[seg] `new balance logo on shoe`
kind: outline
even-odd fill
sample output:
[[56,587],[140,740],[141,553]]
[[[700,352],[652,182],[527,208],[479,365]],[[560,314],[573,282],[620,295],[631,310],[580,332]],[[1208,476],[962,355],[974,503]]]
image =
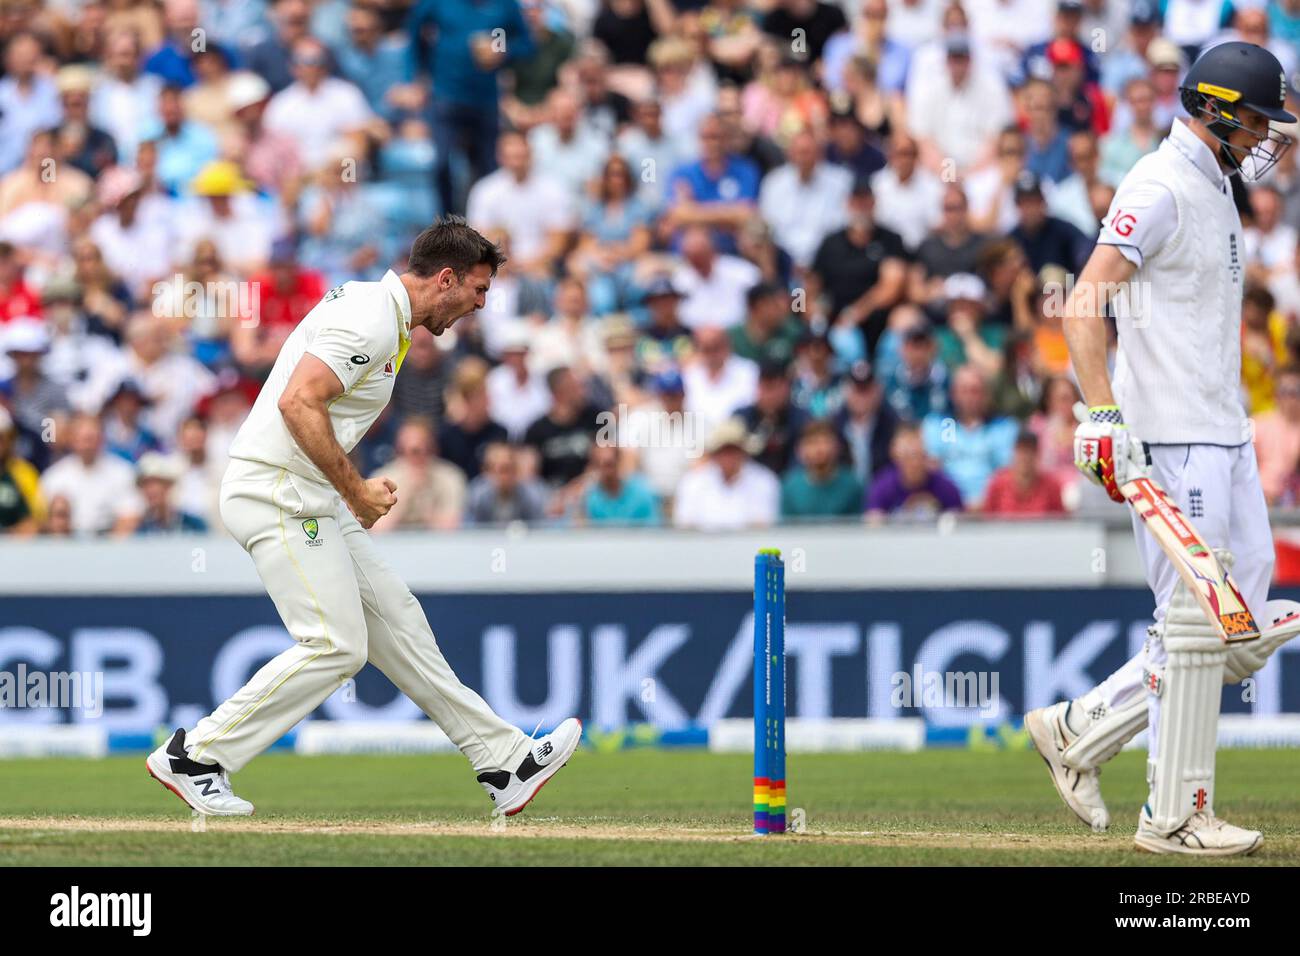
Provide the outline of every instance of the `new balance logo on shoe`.
[[537,759],[540,760],[544,759],[549,756],[553,751],[553,746],[550,741],[546,741],[537,750]]

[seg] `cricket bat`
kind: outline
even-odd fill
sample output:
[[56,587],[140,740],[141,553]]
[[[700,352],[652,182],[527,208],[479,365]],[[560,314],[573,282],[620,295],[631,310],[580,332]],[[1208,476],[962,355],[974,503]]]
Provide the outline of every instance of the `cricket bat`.
[[1221,564],[1211,549],[1163,488],[1151,477],[1141,477],[1125,483],[1119,490],[1141,518],[1226,643],[1233,644],[1253,640],[1261,636],[1256,621],[1229,573]]

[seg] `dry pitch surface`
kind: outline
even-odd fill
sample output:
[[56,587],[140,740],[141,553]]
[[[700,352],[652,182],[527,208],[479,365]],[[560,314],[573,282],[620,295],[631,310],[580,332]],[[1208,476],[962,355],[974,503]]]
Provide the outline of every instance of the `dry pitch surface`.
[[[254,818],[208,820],[198,829],[183,804],[145,775],[142,759],[0,761],[0,865],[515,865],[538,864],[587,865],[1186,865],[1183,858],[1156,858],[1133,849],[1131,822],[1143,796],[1143,754],[1125,753],[1107,769],[1102,782],[1116,820],[1108,834],[1091,834],[1062,808],[1037,756],[1026,752],[931,751],[918,754],[795,755],[790,758],[790,806],[802,809],[806,832],[762,839],[748,833],[749,761],[745,756],[638,750],[613,753],[579,752],[524,813],[508,821],[490,820],[488,802],[460,756],[328,757],[264,756],[234,779],[239,793],[259,805]],[[1228,819],[1264,830],[1265,846],[1253,857],[1225,865],[1300,865],[1300,752],[1239,751],[1220,754],[1219,811]]]

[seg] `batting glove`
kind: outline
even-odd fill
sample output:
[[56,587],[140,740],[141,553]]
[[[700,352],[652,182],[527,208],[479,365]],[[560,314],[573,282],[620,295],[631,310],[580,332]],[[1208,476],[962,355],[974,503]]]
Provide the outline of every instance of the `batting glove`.
[[1119,489],[1130,480],[1149,475],[1151,462],[1149,450],[1145,443],[1130,435],[1117,406],[1096,406],[1089,408],[1079,402],[1075,407],[1076,416],[1080,422],[1075,432],[1074,445],[1075,466],[1090,480],[1102,486],[1113,501],[1123,503],[1125,499]]

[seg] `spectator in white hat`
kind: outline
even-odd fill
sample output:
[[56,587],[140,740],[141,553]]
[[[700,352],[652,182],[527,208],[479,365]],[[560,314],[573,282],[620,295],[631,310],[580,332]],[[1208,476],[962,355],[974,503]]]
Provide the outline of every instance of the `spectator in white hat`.
[[201,518],[178,509],[173,500],[173,493],[177,482],[183,473],[183,465],[173,458],[151,451],[141,458],[136,469],[136,481],[143,507],[141,518],[134,533],[141,535],[169,534],[181,532],[202,533],[207,531],[207,525]]
[[520,441],[529,426],[548,411],[551,403],[550,394],[543,375],[535,372],[529,362],[530,332],[521,320],[512,324],[502,336],[500,346],[501,363],[488,373],[486,382],[493,419],[505,427],[512,441]]
[[677,490],[672,521],[676,527],[710,531],[731,530],[772,526],[780,514],[780,482],[773,473],[750,459],[750,437],[740,419],[727,419],[711,433],[708,445],[709,462],[686,473]]
[[34,435],[47,434],[54,419],[69,409],[66,390],[45,374],[42,364],[50,346],[50,337],[43,323],[33,318],[25,317],[9,323],[3,334],[4,349],[12,365],[13,373],[6,386],[14,418],[25,430]]

